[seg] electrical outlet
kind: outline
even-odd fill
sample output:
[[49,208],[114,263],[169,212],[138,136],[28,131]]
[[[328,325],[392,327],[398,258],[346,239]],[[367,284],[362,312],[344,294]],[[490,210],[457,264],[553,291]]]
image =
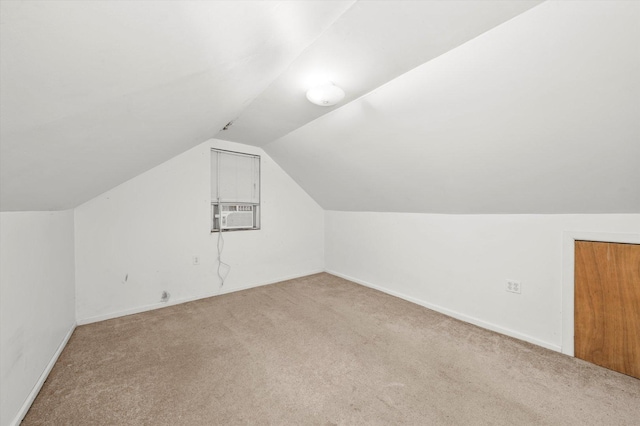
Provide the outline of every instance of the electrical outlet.
[[507,280],[505,290],[509,292],[520,294],[522,289],[522,285],[520,281],[511,280]]
[[198,265],[200,264],[199,257],[197,256],[193,256],[192,259],[193,265]]

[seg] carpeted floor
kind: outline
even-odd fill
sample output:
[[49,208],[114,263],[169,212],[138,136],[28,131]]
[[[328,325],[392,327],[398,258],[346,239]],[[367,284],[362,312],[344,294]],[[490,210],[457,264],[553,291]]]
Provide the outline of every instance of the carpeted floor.
[[245,424],[300,425],[368,424],[457,425],[512,425],[535,424],[562,425],[640,425],[640,380],[470,325],[401,300],[324,273],[312,276],[84,326],[77,328],[22,424],[85,425],[222,425]]

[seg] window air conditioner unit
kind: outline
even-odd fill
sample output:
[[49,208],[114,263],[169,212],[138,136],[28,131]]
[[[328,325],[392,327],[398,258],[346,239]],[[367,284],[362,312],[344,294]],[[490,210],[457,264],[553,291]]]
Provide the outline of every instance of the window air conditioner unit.
[[221,205],[220,224],[221,230],[230,229],[253,229],[254,225],[255,205]]

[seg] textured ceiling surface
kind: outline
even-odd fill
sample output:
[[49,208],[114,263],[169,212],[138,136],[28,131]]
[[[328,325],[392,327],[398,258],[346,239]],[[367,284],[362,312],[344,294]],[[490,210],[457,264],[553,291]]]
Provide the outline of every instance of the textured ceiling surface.
[[[183,1],[10,1],[0,1],[0,210],[54,210],[72,208],[210,138],[214,137],[263,147],[323,208],[339,210],[462,213],[539,213],[640,212],[639,39],[640,3],[621,1],[566,2],[562,1],[303,1]],[[346,89],[346,99],[335,107],[323,108],[308,103],[303,94],[313,81],[327,77]],[[227,131],[220,131],[230,120],[234,123]]]

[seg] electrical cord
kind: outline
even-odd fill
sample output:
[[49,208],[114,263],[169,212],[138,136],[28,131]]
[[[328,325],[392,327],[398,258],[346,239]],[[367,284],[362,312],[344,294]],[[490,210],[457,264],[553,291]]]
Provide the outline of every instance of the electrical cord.
[[[218,254],[217,258],[218,262],[217,270],[217,274],[220,280],[220,287],[223,287],[225,281],[229,273],[230,273],[231,267],[229,264],[223,262],[221,258],[224,245],[224,240],[222,236],[222,206],[220,202],[220,154],[216,154],[216,191],[218,211],[218,233],[217,248]],[[221,273],[221,268],[224,264],[227,268],[227,273],[223,276]],[[215,216],[215,210],[214,213]]]
[[[217,258],[218,262],[217,270],[217,274],[221,282],[220,287],[222,287],[231,269],[231,265],[223,262],[221,258],[224,247],[224,239],[222,235],[222,206],[220,202],[220,186],[219,182],[220,180],[218,177],[217,182],[217,191],[218,199],[217,197],[218,217],[218,233],[217,248],[218,254]],[[221,268],[223,265],[227,267],[227,271],[224,277],[221,273]],[[219,155],[217,161],[218,166],[217,168],[219,171]],[[215,210],[214,213],[215,216]]]
[[[222,236],[222,230],[220,218],[221,216],[220,211],[221,207],[218,203],[219,214],[220,214],[218,221],[219,221],[218,238],[217,244],[218,254],[217,260],[218,260],[217,274],[221,282],[220,287],[222,287],[231,269],[230,265],[222,261],[221,257],[224,246],[224,240]],[[222,275],[221,272],[221,268],[223,265],[226,266],[227,270],[226,274]]]

